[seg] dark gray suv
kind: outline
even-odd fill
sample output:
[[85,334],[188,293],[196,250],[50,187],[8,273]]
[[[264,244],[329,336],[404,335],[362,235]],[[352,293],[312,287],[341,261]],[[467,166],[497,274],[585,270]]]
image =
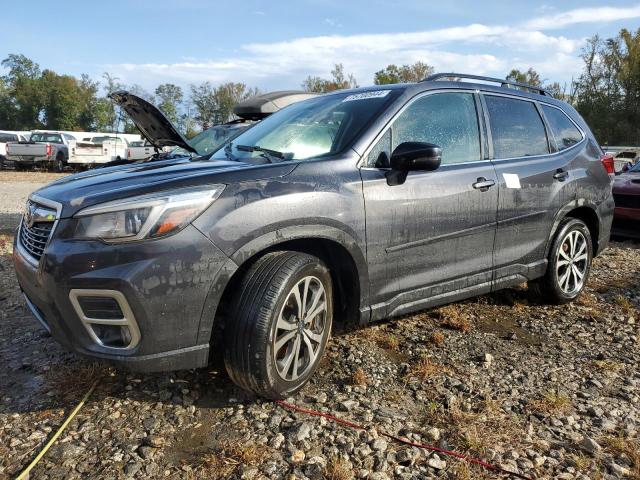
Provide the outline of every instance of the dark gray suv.
[[[138,370],[155,371],[201,367],[219,353],[231,378],[240,386],[265,397],[280,398],[298,391],[316,370],[334,323],[355,320],[362,324],[483,294],[527,281],[538,297],[557,304],[574,300],[585,287],[592,260],[608,243],[614,205],[611,192],[614,164],[603,153],[583,119],[569,105],[534,87],[460,74],[440,74],[416,84],[376,86],[332,93],[290,105],[243,132],[220,150],[203,157],[112,167],[65,177],[32,194],[16,238],[14,258],[18,279],[32,312],[57,340],[80,353],[114,361]],[[147,139],[157,145],[189,146],[159,113],[127,105]]]

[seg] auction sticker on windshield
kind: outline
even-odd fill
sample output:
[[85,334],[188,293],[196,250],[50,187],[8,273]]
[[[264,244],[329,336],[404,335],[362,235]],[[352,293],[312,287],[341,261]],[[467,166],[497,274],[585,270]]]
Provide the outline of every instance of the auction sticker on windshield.
[[381,98],[387,96],[392,90],[377,90],[379,91],[362,92],[364,93],[354,94],[350,95],[344,98],[342,102],[354,101],[359,100],[374,98]]

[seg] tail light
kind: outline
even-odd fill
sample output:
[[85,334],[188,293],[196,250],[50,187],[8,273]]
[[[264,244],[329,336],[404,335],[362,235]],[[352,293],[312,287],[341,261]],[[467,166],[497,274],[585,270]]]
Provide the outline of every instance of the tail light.
[[51,144],[47,144],[46,147],[46,154],[47,156],[51,156],[53,151],[53,148]]
[[615,174],[615,164],[613,156],[610,154],[604,154],[599,158],[602,163],[606,171],[610,176],[614,176]]

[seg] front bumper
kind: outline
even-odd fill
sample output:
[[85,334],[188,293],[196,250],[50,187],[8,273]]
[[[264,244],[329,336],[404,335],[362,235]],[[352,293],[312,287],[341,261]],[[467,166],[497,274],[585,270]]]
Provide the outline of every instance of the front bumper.
[[[190,225],[178,234],[162,239],[116,245],[106,245],[97,241],[79,241],[69,238],[75,221],[61,219],[38,264],[28,260],[22,248],[14,248],[13,258],[18,281],[27,299],[29,308],[56,340],[68,348],[83,354],[117,363],[138,371],[162,371],[195,368],[207,365],[211,332],[217,302],[228,279],[235,270],[235,265],[196,228]],[[132,349],[119,349],[107,347],[96,342],[79,316],[70,296],[72,292],[105,290],[121,292],[134,315],[140,334],[140,339]]]

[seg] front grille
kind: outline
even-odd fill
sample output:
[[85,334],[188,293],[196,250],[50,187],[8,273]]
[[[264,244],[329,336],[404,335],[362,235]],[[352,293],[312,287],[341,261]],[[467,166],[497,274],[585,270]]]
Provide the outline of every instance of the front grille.
[[27,205],[26,212],[21,221],[19,239],[20,244],[29,255],[38,262],[41,258],[52,232],[56,217],[56,211],[30,200]]
[[640,195],[634,195],[614,194],[614,201],[616,207],[625,208],[635,208],[640,209]]
[[21,244],[28,253],[37,260],[39,261],[42,256],[45,247],[52,231],[53,223],[50,222],[34,224],[31,228],[28,227],[23,218],[20,231],[20,240]]

